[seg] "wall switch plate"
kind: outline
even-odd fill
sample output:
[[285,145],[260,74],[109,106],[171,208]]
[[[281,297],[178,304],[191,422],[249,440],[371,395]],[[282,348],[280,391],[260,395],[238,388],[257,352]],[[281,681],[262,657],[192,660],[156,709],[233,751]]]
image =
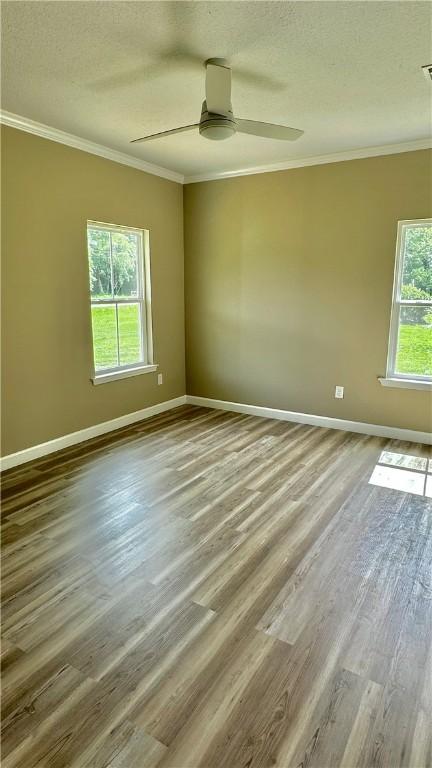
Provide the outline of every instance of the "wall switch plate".
[[344,387],[342,386],[337,385],[335,388],[335,398],[339,399],[343,399],[344,397]]
[[158,385],[162,385],[163,383],[163,374],[161,373],[159,373],[157,377],[157,381]]

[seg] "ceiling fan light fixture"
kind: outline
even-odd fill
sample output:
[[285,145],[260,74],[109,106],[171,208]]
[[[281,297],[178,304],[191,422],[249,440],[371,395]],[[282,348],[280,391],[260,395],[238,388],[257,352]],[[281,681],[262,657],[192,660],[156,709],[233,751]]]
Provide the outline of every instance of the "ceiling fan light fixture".
[[199,127],[200,136],[215,141],[221,141],[232,137],[236,132],[276,140],[295,140],[303,136],[303,131],[285,126],[245,119],[234,118],[231,101],[231,70],[227,62],[223,59],[210,59],[205,62],[206,69],[205,98],[202,104],[200,123],[191,124],[149,135],[136,139],[132,143],[147,141],[193,130]]
[[220,140],[224,140],[233,136],[236,131],[236,126],[235,122],[224,118],[214,118],[200,123],[199,130],[200,134],[207,139],[219,141]]

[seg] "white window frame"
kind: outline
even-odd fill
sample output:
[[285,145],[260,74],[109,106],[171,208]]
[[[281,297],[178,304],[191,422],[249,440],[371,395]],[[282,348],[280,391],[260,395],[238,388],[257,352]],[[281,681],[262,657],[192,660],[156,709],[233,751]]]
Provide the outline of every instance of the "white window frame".
[[405,388],[428,389],[432,387],[432,377],[419,374],[405,374],[396,371],[396,366],[401,306],[430,306],[432,311],[432,300],[407,300],[401,298],[401,294],[405,248],[406,230],[416,227],[432,226],[432,219],[417,219],[415,220],[403,220],[398,222],[393,291],[387,362],[386,377],[378,380],[385,386],[397,386]]
[[[139,304],[140,309],[141,327],[140,343],[141,349],[141,360],[137,362],[115,366],[110,368],[96,369],[93,330],[92,334],[93,362],[92,380],[94,384],[105,383],[120,378],[124,378],[143,373],[156,371],[158,366],[154,363],[153,354],[153,344],[151,298],[150,252],[149,241],[149,231],[136,228],[89,220],[86,228],[88,265],[90,266],[88,242],[88,229],[110,232],[120,232],[138,235],[137,297],[123,298],[95,299],[90,295],[90,313],[93,306],[113,306],[118,305]],[[117,327],[117,344],[118,342],[118,316],[116,311]]]

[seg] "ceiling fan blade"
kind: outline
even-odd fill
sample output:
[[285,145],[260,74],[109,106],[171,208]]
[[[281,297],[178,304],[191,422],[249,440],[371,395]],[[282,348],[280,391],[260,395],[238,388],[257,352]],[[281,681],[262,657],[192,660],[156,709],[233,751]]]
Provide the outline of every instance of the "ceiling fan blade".
[[272,139],[285,140],[293,141],[299,138],[303,135],[304,131],[280,125],[236,118],[237,132],[239,132]]
[[206,94],[207,112],[220,115],[228,115],[231,110],[231,68],[220,64],[206,63]]
[[135,139],[129,143],[136,143],[143,142],[170,135],[186,132],[198,127],[200,123],[193,124],[184,126],[150,135]]

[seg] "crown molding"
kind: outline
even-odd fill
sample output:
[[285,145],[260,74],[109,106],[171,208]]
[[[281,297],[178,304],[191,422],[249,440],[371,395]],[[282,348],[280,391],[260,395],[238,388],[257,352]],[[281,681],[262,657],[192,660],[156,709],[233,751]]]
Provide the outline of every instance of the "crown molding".
[[310,166],[333,163],[357,159],[395,154],[432,148],[432,138],[407,142],[356,149],[337,153],[301,158],[247,168],[227,171],[206,173],[197,175],[185,176],[183,183],[186,184],[207,181],[227,179],[242,176],[253,175],[286,170]]
[[80,150],[181,184],[197,183],[205,181],[220,180],[243,176],[274,172],[304,167],[401,153],[432,148],[432,138],[413,141],[363,148],[336,153],[289,160],[246,168],[240,168],[228,171],[212,172],[195,175],[186,176],[174,171],[145,161],[102,145],[97,144],[77,136],[73,135],[13,113],[0,110],[0,123]]
[[152,164],[129,155],[95,143],[74,135],[70,134],[19,115],[2,110],[0,110],[0,123],[5,125],[55,142],[60,143],[85,152],[96,155],[115,162],[182,184],[184,183],[183,175],[169,169]]

